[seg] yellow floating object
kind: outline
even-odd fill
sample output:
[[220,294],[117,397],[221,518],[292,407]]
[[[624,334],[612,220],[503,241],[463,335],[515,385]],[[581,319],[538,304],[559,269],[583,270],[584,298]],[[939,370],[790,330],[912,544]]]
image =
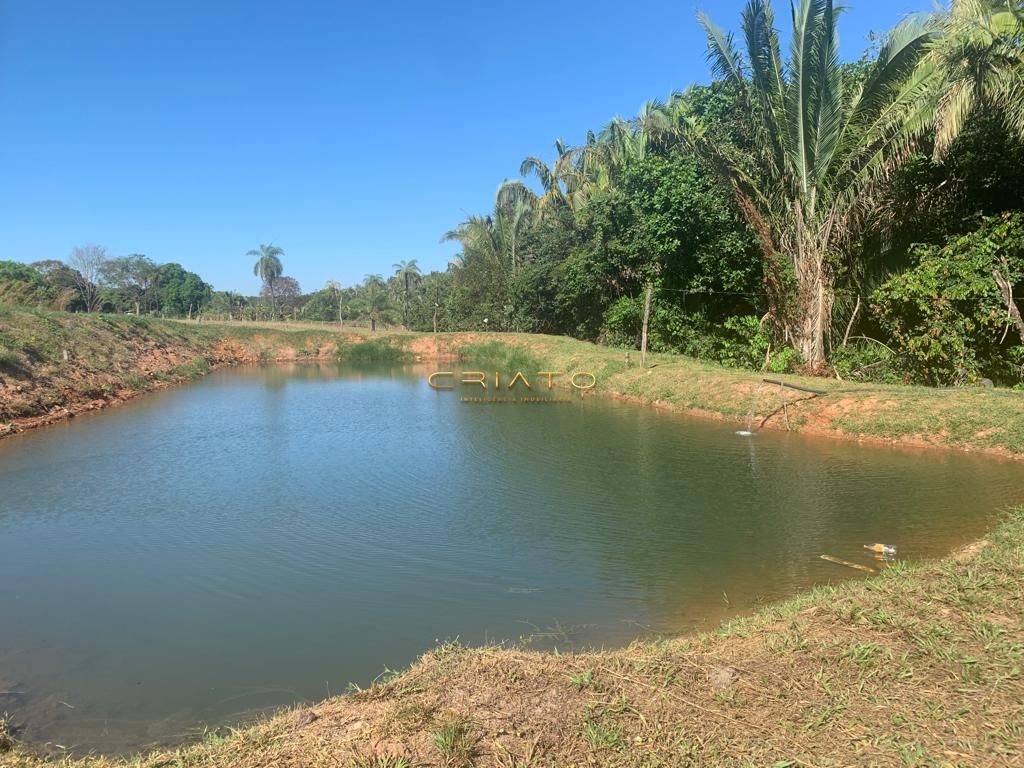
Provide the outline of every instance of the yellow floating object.
[[895,554],[897,550],[895,546],[878,543],[867,545],[863,545],[865,550],[866,550],[880,554]]
[[821,554],[820,558],[827,561],[872,574],[877,574],[877,570],[868,566],[844,560],[840,558],[825,554]]

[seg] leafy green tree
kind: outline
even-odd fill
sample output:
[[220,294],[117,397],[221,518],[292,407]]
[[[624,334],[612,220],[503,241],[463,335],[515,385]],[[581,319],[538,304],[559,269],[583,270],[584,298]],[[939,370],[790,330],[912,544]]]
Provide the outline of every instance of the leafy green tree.
[[342,289],[340,283],[330,279],[322,289],[308,296],[306,301],[302,308],[302,316],[308,320],[342,322]]
[[899,363],[911,379],[930,384],[958,384],[982,376],[1005,382],[1021,381],[1024,361],[1024,324],[1014,298],[1024,293],[1024,214],[1019,212],[986,219],[976,231],[950,239],[945,246],[921,246],[915,250],[916,266],[890,279],[873,294],[873,310],[892,340]]
[[133,254],[128,256],[108,259],[101,267],[100,278],[104,289],[103,294],[104,302],[116,311],[127,311],[134,310],[137,314],[143,309],[149,311],[157,308],[158,296],[156,290],[158,266],[145,256],[140,254]]
[[452,287],[452,271],[427,273],[421,280],[416,298],[410,305],[409,329],[420,331],[449,331],[457,327],[458,318],[454,316],[450,302]]
[[156,279],[159,295],[159,308],[162,314],[172,316],[183,316],[199,312],[212,298],[212,288],[200,278],[198,274],[185,270],[179,263],[161,264],[156,271]]
[[228,319],[238,319],[242,317],[248,302],[244,296],[234,291],[214,291],[211,296],[210,302],[208,306],[209,310],[222,314],[227,315]]
[[45,285],[58,296],[55,303],[54,308],[69,311],[85,311],[85,306],[81,299],[78,289],[78,282],[80,277],[71,267],[59,260],[50,259],[34,262],[30,265],[41,277]]
[[31,266],[13,261],[0,261],[0,302],[9,304],[47,308],[64,308],[63,304],[74,295],[73,287],[68,285],[64,291],[47,284],[42,274]]

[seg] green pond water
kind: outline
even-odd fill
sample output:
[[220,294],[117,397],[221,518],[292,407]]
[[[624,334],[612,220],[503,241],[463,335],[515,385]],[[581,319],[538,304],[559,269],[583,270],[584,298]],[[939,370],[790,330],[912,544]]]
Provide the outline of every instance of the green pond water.
[[299,365],[234,370],[103,413],[0,442],[0,712],[10,712],[28,743],[121,752],[184,739],[266,709],[343,692],[350,681],[363,685],[449,638],[472,644],[509,640],[541,649],[622,645],[633,639],[692,631],[817,584],[859,576],[818,558],[823,553],[870,564],[863,543],[894,543],[907,559],[941,555],[986,530],[1004,507],[1024,499],[1024,475],[1019,464],[951,453],[898,451],[774,433],[740,438],[728,424],[695,421],[592,396],[558,404],[479,404],[427,387],[425,368],[354,369]]

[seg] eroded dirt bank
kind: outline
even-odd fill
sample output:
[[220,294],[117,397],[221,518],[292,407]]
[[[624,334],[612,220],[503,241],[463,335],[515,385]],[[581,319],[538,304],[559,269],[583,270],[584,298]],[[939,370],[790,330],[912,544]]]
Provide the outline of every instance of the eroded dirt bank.
[[194,379],[214,369],[237,365],[267,362],[316,361],[337,362],[362,355],[364,359],[444,355],[432,345],[407,335],[370,335],[353,330],[257,327],[241,325],[211,325],[119,317],[40,313],[0,307],[0,437],[125,402],[144,393]]

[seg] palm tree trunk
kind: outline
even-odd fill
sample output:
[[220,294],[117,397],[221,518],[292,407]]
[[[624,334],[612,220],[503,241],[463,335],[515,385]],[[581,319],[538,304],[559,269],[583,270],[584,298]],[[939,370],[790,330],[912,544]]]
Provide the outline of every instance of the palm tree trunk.
[[409,327],[408,320],[409,284],[409,272],[407,271],[403,274],[404,280],[404,290],[403,313],[403,325],[407,331]]
[[817,374],[824,372],[826,361],[825,336],[830,324],[834,300],[831,270],[819,248],[805,246],[795,264],[798,300],[798,318],[794,330],[794,341],[808,371]]

